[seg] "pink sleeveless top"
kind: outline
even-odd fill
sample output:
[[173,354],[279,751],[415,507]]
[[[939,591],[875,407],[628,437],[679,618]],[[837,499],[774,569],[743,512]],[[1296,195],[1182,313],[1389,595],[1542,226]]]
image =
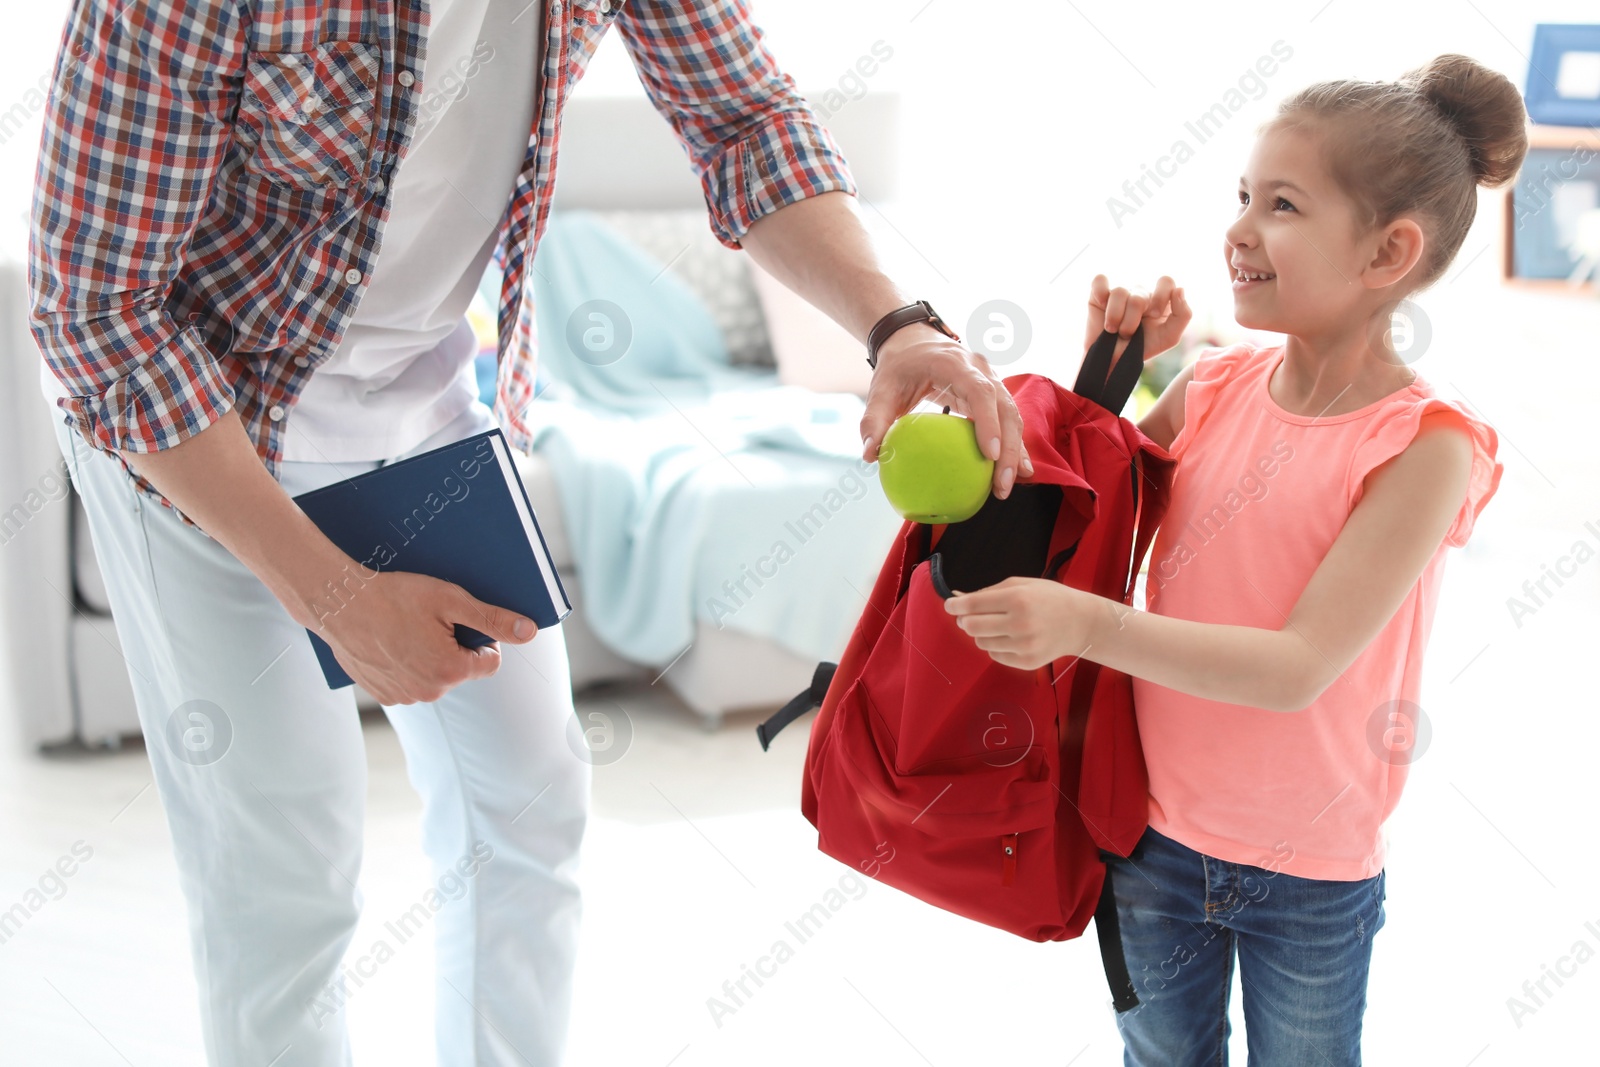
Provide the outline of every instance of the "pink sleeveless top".
[[1389,623],[1311,706],[1290,714],[1203,699],[1135,678],[1133,682],[1139,730],[1149,771],[1150,823],[1157,831],[1207,855],[1314,879],[1355,880],[1375,876],[1385,864],[1383,824],[1398,802],[1415,742],[1422,666],[1448,546],[1462,546],[1502,476],[1496,431],[1461,408],[1438,398],[1423,379],[1359,410],[1320,419],[1286,412],[1271,399],[1267,385],[1285,350],[1243,344],[1202,354],[1186,393],[1184,425],[1169,450],[1177,461],[1170,505],[1149,557],[1145,600],[1152,613],[1203,622],[1280,629],[1361,497],[1365,475],[1408,447],[1426,411],[1455,411],[1471,435],[1474,453],[1467,495],[1444,540]]

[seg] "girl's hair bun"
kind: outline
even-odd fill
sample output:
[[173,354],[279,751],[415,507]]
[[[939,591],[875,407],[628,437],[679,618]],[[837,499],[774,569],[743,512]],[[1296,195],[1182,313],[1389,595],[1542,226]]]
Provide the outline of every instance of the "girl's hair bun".
[[1508,77],[1460,54],[1444,54],[1401,76],[1397,83],[1422,95],[1451,123],[1468,147],[1473,172],[1479,184],[1492,188],[1504,185],[1515,176],[1527,152],[1526,113],[1521,95]]

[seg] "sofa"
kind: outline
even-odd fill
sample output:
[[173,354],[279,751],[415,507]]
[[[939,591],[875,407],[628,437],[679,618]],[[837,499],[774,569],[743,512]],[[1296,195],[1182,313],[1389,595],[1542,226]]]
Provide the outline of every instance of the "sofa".
[[[40,358],[28,328],[25,264],[0,261],[0,606],[0,650],[25,744],[36,747],[78,745],[113,747],[139,730],[127,675],[81,504],[67,482],[49,420],[55,416],[38,392]],[[787,380],[831,390],[865,388],[864,363],[845,334],[756,271],[743,254],[718,245],[706,222],[701,194],[677,142],[643,96],[586,98],[580,93],[564,118],[561,166],[553,211],[595,211],[683,277],[702,297],[724,331],[734,361],[769,366],[783,348],[819,357]],[[583,621],[583,584],[562,519],[561,501],[549,464],[536,454],[518,457],[520,473],[565,586],[578,609],[563,623],[576,691],[615,682],[665,685],[714,730],[729,711],[773,707],[807,686],[815,663],[770,640],[700,622],[696,638],[678,660],[662,668],[631,662],[599,640]],[[877,200],[893,193],[898,99],[879,92],[852,101],[828,120],[865,194]]]

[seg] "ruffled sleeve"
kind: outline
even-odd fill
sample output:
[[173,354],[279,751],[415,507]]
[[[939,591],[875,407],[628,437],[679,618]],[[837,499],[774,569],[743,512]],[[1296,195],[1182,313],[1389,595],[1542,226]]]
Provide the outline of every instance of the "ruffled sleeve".
[[1201,429],[1219,394],[1229,380],[1235,377],[1240,368],[1251,361],[1258,351],[1246,342],[1223,348],[1203,349],[1194,364],[1194,375],[1188,385],[1184,401],[1184,422],[1167,451],[1175,459],[1179,459],[1191,440]]
[[1494,429],[1459,406],[1436,397],[1413,395],[1380,413],[1369,434],[1356,447],[1348,480],[1350,504],[1352,509],[1362,496],[1366,476],[1378,466],[1402,452],[1415,438],[1424,416],[1437,412],[1448,412],[1450,418],[1467,431],[1472,443],[1471,471],[1464,501],[1446,534],[1444,543],[1452,547],[1463,547],[1470,536],[1478,516],[1498,488],[1504,468],[1497,459],[1498,437]]

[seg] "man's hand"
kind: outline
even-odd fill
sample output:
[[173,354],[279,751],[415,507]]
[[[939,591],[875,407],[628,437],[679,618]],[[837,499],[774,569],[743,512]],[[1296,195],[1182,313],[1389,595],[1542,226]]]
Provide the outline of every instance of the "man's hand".
[[1032,466],[1022,443],[1022,419],[1011,396],[986,359],[923,322],[898,329],[881,345],[861,427],[865,460],[876,461],[881,443],[892,422],[924,399],[972,418],[982,452],[996,463],[993,484],[994,495],[1003,499],[1009,494],[1018,474],[1032,475]]
[[381,704],[398,705],[437,700],[457,684],[496,673],[503,655],[494,644],[473,650],[461,646],[454,637],[454,623],[465,625],[501,642],[519,644],[530,641],[537,631],[530,619],[477,600],[459,586],[425,576],[402,572],[373,573],[344,579],[337,593],[314,605],[317,628],[349,675]]
[[1182,291],[1169,276],[1160,276],[1154,291],[1148,294],[1121,287],[1112,290],[1105,275],[1098,275],[1092,280],[1088,308],[1085,345],[1086,350],[1105,332],[1114,332],[1120,335],[1114,355],[1119,356],[1136,330],[1143,324],[1145,343],[1144,359],[1148,362],[1177,345],[1194,315]]
[[435,699],[460,682],[494,673],[501,659],[498,649],[468,650],[455,643],[452,624],[459,622],[502,642],[521,643],[534,637],[532,621],[475,600],[457,586],[415,574],[368,572],[325,537],[269,474],[233,410],[204,430],[170,449],[153,453],[122,453],[129,463],[257,576],[299,624],[323,635],[350,676],[384,704],[403,704]]
[[1014,577],[973,593],[958,593],[945,601],[946,611],[955,616],[961,629],[975,638],[977,646],[1002,665],[1032,670],[1061,658],[1083,655],[1096,639],[1097,631],[1123,607],[1108,599],[1049,580]]

